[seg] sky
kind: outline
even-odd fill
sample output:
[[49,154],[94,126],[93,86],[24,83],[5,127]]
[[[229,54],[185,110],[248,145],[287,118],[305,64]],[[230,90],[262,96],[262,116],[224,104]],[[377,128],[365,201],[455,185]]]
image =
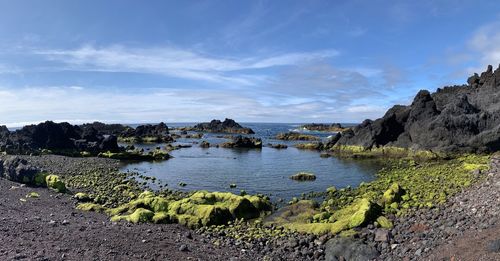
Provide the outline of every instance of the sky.
[[0,124],[12,127],[49,120],[77,123],[95,121],[127,123],[182,122],[199,122],[214,119],[232,118],[240,122],[354,122],[381,117],[393,104],[409,104],[419,89],[434,90],[445,85],[463,84],[472,72],[482,72],[489,63],[496,68],[500,62],[500,5],[495,1],[468,0],[416,1],[394,0],[307,1],[209,0],[205,1],[57,0],[36,1],[18,0],[0,0]]

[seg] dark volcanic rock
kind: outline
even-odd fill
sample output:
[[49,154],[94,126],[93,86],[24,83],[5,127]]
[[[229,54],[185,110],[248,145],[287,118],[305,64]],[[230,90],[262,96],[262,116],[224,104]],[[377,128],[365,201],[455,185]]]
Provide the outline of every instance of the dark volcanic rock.
[[240,135],[239,135],[232,138],[232,141],[221,144],[221,147],[228,148],[262,148],[262,140],[259,138],[254,138],[244,137]]
[[325,260],[329,261],[340,260],[365,261],[373,260],[377,258],[379,254],[376,249],[365,244],[360,241],[350,238],[337,237],[328,241],[325,246]]
[[35,176],[39,173],[38,169],[32,166],[24,159],[14,156],[9,157],[4,161],[0,160],[0,176],[12,181],[24,183],[34,183],[35,179]]
[[480,76],[476,74],[468,79],[468,85],[445,87],[432,94],[424,90],[420,91],[415,97],[411,105],[407,106],[397,105],[388,110],[383,117],[374,121],[366,120],[351,130],[345,131],[336,144],[341,145],[351,145],[362,146],[368,149],[384,146],[392,146],[422,150],[428,150],[442,152],[488,152],[500,150],[500,98],[500,66],[494,73],[490,65],[487,71]]
[[10,154],[24,154],[39,153],[45,150],[49,150],[55,153],[73,155],[84,151],[96,154],[103,151],[118,151],[118,146],[116,142],[116,137],[112,135],[106,136],[102,135],[94,128],[90,127],[86,127],[82,130],[79,126],[75,126],[68,123],[55,123],[50,121],[46,121],[37,125],[32,125],[26,126],[14,132],[0,134],[0,149]]
[[146,139],[149,141],[160,142],[172,142],[173,138],[169,135],[169,131],[168,126],[162,122],[154,126],[150,124],[137,126],[136,128],[128,128],[121,133],[120,133],[119,137],[124,138],[135,138],[135,141],[140,142]]
[[311,124],[306,124],[301,126],[301,128],[312,131],[323,131],[340,132],[346,130],[340,123],[326,124],[321,124],[313,123]]
[[101,135],[113,135],[118,136],[120,135],[128,129],[130,129],[130,127],[120,124],[107,124],[99,122],[92,122],[94,123],[89,123],[81,125],[80,128],[85,131],[87,129],[94,129],[98,131]]
[[252,129],[243,127],[232,119],[226,119],[222,122],[219,120],[213,120],[210,122],[204,123],[200,123],[191,128],[187,128],[187,130],[205,132],[220,133],[224,133],[247,134],[254,134],[254,131]]

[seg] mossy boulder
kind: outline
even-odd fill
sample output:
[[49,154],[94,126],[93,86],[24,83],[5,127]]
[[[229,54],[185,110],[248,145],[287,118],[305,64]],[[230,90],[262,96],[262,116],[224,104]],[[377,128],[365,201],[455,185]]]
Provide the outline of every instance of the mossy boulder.
[[382,216],[378,217],[376,221],[380,227],[384,228],[389,229],[393,227],[393,223],[387,218],[385,216]]
[[152,219],[155,215],[153,211],[147,209],[141,208],[137,208],[132,214],[126,215],[121,215],[113,216],[110,221],[116,222],[121,220],[125,220],[132,223],[136,224],[137,223],[146,223],[152,221]]
[[400,187],[398,183],[393,183],[389,188],[389,189],[385,191],[382,197],[382,203],[386,205],[391,205],[392,203],[396,203],[401,201],[402,197],[403,193],[404,195],[404,190]]
[[65,183],[60,180],[59,176],[55,175],[47,175],[45,179],[47,186],[47,187],[52,189],[60,193],[63,193],[67,191],[65,184]]
[[113,221],[125,220],[133,222],[132,215],[140,209],[145,209],[150,211],[154,214],[147,220],[156,223],[178,223],[193,228],[204,226],[225,224],[236,219],[250,219],[258,217],[264,212],[271,210],[272,206],[268,199],[262,197],[246,195],[240,196],[230,193],[199,191],[189,197],[178,200],[169,200],[163,197],[157,196],[152,192],[146,191],[138,195],[138,198],[115,208],[107,209],[106,213],[111,216]]
[[300,172],[298,173],[291,176],[290,175],[290,179],[298,181],[312,181],[316,180],[316,175],[312,174],[313,173],[304,172]]
[[77,193],[73,196],[76,200],[77,200],[81,202],[87,202],[92,200],[90,196],[87,193],[79,192]]
[[81,203],[76,206],[76,209],[84,211],[105,212],[106,208],[98,204],[92,203]]

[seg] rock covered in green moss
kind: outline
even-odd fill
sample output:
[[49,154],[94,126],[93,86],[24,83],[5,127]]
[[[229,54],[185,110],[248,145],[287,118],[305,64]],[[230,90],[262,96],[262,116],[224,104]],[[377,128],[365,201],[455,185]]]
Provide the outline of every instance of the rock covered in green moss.
[[385,216],[381,216],[379,217],[378,217],[376,221],[377,221],[378,225],[383,228],[389,229],[393,227],[393,223],[387,218]]
[[382,197],[382,202],[386,205],[390,205],[397,202],[401,201],[401,197],[404,192],[402,188],[400,187],[398,183],[393,183],[388,190],[385,191]]
[[60,193],[62,193],[66,192],[67,189],[66,188],[65,183],[60,180],[59,176],[50,174],[46,176],[45,180],[48,188],[50,188]]
[[298,173],[291,176],[290,175],[290,179],[298,181],[312,181],[316,180],[316,175],[312,174],[314,173],[302,172],[300,172]]
[[81,202],[87,202],[92,200],[90,196],[87,193],[79,192],[77,193],[73,196],[76,200],[77,200]]
[[[193,194],[189,197],[178,200],[169,200],[160,196],[156,196],[152,191],[145,191],[139,195],[136,199],[115,208],[106,209],[100,208],[100,211],[104,210],[115,221],[124,220],[136,223],[142,222],[167,223],[178,223],[189,227],[196,228],[203,226],[225,224],[230,221],[238,219],[250,219],[258,217],[273,208],[268,198],[247,195],[241,196],[226,192],[215,192],[199,191]],[[95,206],[91,205],[80,204],[78,209],[85,209],[94,210]],[[146,212],[143,210],[149,210],[152,214]]]
[[136,224],[137,223],[147,223],[151,221],[154,216],[155,215],[153,211],[147,209],[141,208],[137,208],[134,212],[128,215],[121,215],[113,216],[110,221],[116,222],[121,220],[125,220],[132,223]]
[[366,224],[375,219],[377,214],[373,203],[366,199],[362,199],[358,204],[358,210],[350,217],[349,226],[351,228],[353,228],[361,226]]

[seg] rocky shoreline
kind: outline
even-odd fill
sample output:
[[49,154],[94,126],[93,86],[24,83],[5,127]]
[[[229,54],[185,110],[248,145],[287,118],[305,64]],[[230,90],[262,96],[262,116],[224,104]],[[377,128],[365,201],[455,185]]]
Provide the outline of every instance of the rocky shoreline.
[[[394,227],[390,229],[377,228],[372,225],[357,230],[353,237],[331,236],[319,236],[295,232],[275,226],[259,226],[237,222],[227,227],[204,227],[195,231],[173,224],[164,225],[117,223],[112,222],[103,214],[75,210],[76,202],[67,194],[58,194],[43,188],[29,187],[0,178],[2,219],[3,242],[10,242],[0,246],[0,256],[9,259],[37,256],[56,260],[68,258],[88,250],[92,250],[89,258],[106,259],[110,257],[123,258],[147,258],[160,243],[171,239],[169,251],[157,251],[150,259],[196,257],[202,260],[303,260],[336,260],[340,255],[344,257],[377,253],[376,260],[448,260],[453,256],[459,260],[495,260],[500,254],[487,248],[497,240],[498,225],[500,180],[500,157],[494,156],[491,161],[491,168],[488,172],[478,173],[481,181],[449,199],[445,205],[413,211],[399,218],[391,217]],[[117,160],[97,158],[75,158],[47,155],[43,156],[21,156],[32,165],[61,176],[65,180],[74,176],[96,173],[106,178],[116,175],[120,164]],[[465,253],[449,242],[458,242],[465,239],[470,233],[487,234],[478,247],[469,249],[466,259],[459,259]],[[51,235],[42,243],[32,243],[30,248],[20,249],[13,244],[26,244],[27,236],[43,240],[42,233]],[[70,243],[53,241],[63,233],[72,240],[85,240],[83,246],[77,247]],[[37,192],[41,198],[34,199],[25,197],[31,192]],[[145,245],[132,251],[126,247],[141,243]],[[92,239],[104,245],[98,248],[91,244]],[[121,244],[120,251],[112,250],[116,244]],[[175,233],[165,239],[164,233]],[[14,230],[25,231],[24,236]],[[134,234],[132,238],[120,236]],[[68,231],[76,230],[70,235],[66,235]],[[90,191],[83,188],[74,191]],[[252,234],[249,238],[237,238]],[[139,238],[139,242],[130,242]],[[115,235],[115,240],[108,235]],[[102,242],[102,237],[109,238]],[[340,251],[337,246],[344,246]],[[47,252],[44,248],[53,250]]]

